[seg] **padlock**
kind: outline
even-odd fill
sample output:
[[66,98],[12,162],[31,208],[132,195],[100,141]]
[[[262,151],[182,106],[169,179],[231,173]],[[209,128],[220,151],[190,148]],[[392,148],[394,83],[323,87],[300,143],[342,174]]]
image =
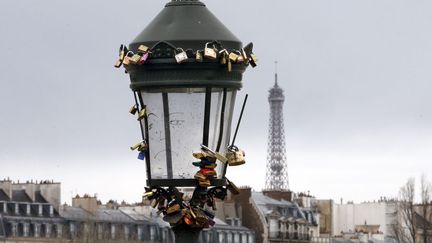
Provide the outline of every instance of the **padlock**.
[[208,169],[202,168],[200,171],[200,173],[207,177],[211,177],[209,178],[216,176],[216,171],[212,169]]
[[203,55],[202,51],[198,50],[196,52],[196,61],[199,62],[203,62]]
[[134,54],[130,59],[131,64],[138,64],[142,56],[138,54]]
[[179,62],[179,64],[184,62],[187,61],[188,57],[186,52],[181,48],[177,48],[175,52],[175,58],[177,62],[178,64]]
[[143,197],[147,197],[145,198],[149,197],[152,197],[154,194],[154,192],[150,191],[145,193],[144,192]]
[[245,158],[244,160],[245,152],[239,149],[235,146],[231,146],[227,149],[226,158],[227,156],[229,166],[236,166],[240,165],[245,164]]
[[211,227],[215,226],[216,222],[212,219],[209,219],[208,222],[209,226],[213,226]]
[[194,212],[192,207],[190,205],[189,207],[189,211],[188,211],[193,218],[196,218],[196,216],[195,212]]
[[146,117],[146,109],[144,108],[142,109],[141,109],[138,115],[138,121],[140,121]]
[[140,147],[138,147],[138,151],[143,152],[147,150],[148,149],[148,145],[146,143],[142,142]]
[[123,65],[130,65],[131,63],[131,57],[134,55],[132,51],[128,51],[124,57],[123,61]]
[[224,49],[220,51],[219,52],[220,63],[223,65],[227,64],[227,57],[229,54],[227,50],[225,49]]
[[121,67],[122,63],[123,62],[119,59],[118,59],[115,64],[114,66],[117,68]]
[[205,159],[211,162],[215,162],[216,160],[216,156],[215,158],[214,154],[208,153],[204,151],[199,151],[201,152],[197,152],[193,153],[193,156],[198,159],[202,160]]
[[245,61],[245,60],[242,55],[238,55],[240,56],[237,58],[237,63],[244,63]]
[[137,105],[133,105],[129,110],[129,114],[130,113],[133,115],[135,115],[138,110],[138,109]]
[[148,47],[144,45],[140,45],[138,48],[138,52],[143,54],[149,52],[149,48]]
[[232,63],[236,63],[239,56],[237,53],[233,52],[232,51],[229,55],[229,58]]
[[144,151],[140,151],[138,155],[137,159],[141,160],[145,160],[145,152]]
[[174,225],[178,223],[183,219],[184,215],[184,213],[180,211],[179,212],[165,215],[163,218],[163,220],[171,224],[172,225]]
[[206,43],[204,51],[204,57],[211,59],[216,59],[217,57],[217,53],[216,49],[213,44],[213,48],[209,48],[208,45],[212,43],[210,42],[208,43]]
[[195,179],[200,180],[207,180],[207,177],[202,174],[203,173],[197,172],[194,177]]
[[126,55],[128,51],[126,46],[125,45],[121,45],[120,47],[119,54],[119,58],[122,62],[123,60]]
[[203,166],[201,162],[202,161],[198,161],[196,162],[192,162],[192,163],[194,166],[199,167]]
[[189,216],[186,216],[186,214],[183,218],[184,221],[186,225],[191,225],[195,224],[194,220]]
[[130,57],[126,56],[125,57],[123,60],[123,65],[127,65],[125,66],[130,65]]
[[212,156],[217,157],[215,158],[223,163],[226,163],[227,162],[227,158],[219,153],[217,152],[212,151],[211,149],[204,145],[201,145],[202,149],[207,153],[210,153]]
[[231,61],[228,61],[227,65],[228,71],[228,72],[232,72],[232,65]]
[[182,209],[181,208],[179,204],[175,204],[168,206],[167,210],[167,214],[171,214],[177,212],[178,212]]
[[243,60],[248,60],[248,57],[244,49],[242,48],[240,51],[241,55],[243,58]]
[[196,221],[199,226],[206,228],[206,225],[208,225],[208,217],[200,210],[196,210]]
[[258,60],[256,55],[252,53],[250,55],[249,61],[251,65],[253,68],[257,66],[257,64]]
[[202,187],[207,187],[211,186],[211,184],[210,180],[199,180],[199,186]]
[[145,142],[142,142],[138,143],[130,147],[130,148],[132,151],[138,149],[142,148],[140,147],[144,147],[147,146],[143,143]]
[[123,64],[123,61],[126,54],[126,50],[127,50],[125,46],[123,45],[121,45],[119,49],[119,57],[117,61],[116,62],[115,67],[118,68]]
[[156,208],[156,207],[158,204],[158,199],[154,199],[153,201],[152,199],[151,206],[152,208]]
[[147,52],[143,54],[140,59],[138,63],[139,65],[143,65],[147,60],[150,54],[148,53],[150,52]]
[[214,169],[218,166],[217,165],[215,162],[214,164],[208,165],[204,165],[203,168],[210,169]]

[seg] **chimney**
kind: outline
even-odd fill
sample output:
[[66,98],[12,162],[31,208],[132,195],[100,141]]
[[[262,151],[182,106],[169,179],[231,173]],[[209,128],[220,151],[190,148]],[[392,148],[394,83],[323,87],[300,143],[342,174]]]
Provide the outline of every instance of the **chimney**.
[[79,207],[91,213],[95,213],[97,211],[98,207],[97,199],[96,197],[92,197],[86,194],[82,197],[76,196],[78,197],[72,198],[72,206],[75,207]]

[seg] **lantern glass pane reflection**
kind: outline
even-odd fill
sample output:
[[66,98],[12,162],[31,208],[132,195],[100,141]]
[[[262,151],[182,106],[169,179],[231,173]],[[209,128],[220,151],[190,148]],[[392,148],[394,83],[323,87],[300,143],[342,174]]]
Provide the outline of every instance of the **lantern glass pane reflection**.
[[[149,156],[151,179],[192,179],[199,168],[192,165],[192,161],[198,161],[192,155],[192,153],[200,150],[200,144],[207,144],[209,148],[215,151],[219,150],[221,153],[225,153],[230,138],[232,117],[236,94],[236,90],[225,90],[221,88],[211,88],[211,90],[204,88],[165,88],[161,89],[145,90],[141,92],[143,102],[147,109],[148,114],[147,119],[147,124],[142,120],[144,130],[148,127]],[[223,165],[219,160],[216,170],[219,178],[221,178],[222,174]],[[210,109],[206,109],[206,100],[210,102],[207,106]],[[208,120],[206,120],[206,111],[208,112]],[[206,135],[208,133],[208,139],[204,139]],[[206,99],[206,95],[212,97]],[[221,125],[224,126],[221,133]]]

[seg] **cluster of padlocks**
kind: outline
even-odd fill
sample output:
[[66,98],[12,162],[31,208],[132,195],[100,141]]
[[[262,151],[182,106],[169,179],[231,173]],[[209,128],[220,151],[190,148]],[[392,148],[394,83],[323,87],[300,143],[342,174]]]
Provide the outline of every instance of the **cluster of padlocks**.
[[[130,147],[132,151],[133,150],[137,150],[139,152],[138,157],[138,159],[143,160],[145,159],[145,152],[148,148],[148,146],[144,140]],[[137,105],[134,105],[130,108],[129,113],[131,113],[133,115],[137,115],[137,120],[140,121],[146,117],[147,113],[146,108],[141,108],[143,109],[139,110]]]
[[228,189],[232,194],[236,195],[240,192],[237,186],[229,180],[225,178],[227,182],[227,186],[219,186],[210,188],[212,179],[216,177],[216,161],[218,160],[231,166],[245,164],[243,151],[234,146],[230,146],[225,156],[211,150],[205,146],[201,144],[202,150],[193,154],[193,156],[201,161],[191,163],[201,169],[194,175],[197,181],[197,185],[192,196],[191,200],[187,202],[183,200],[183,193],[180,193],[176,188],[172,187],[167,190],[159,187],[153,188],[147,188],[143,198],[150,200],[152,207],[158,208],[158,213],[164,215],[163,219],[168,222],[173,226],[184,224],[191,227],[202,228],[207,228],[215,224],[213,211],[216,209],[215,199],[224,200],[227,195]]
[[145,188],[144,198],[151,201],[151,206],[158,209],[158,214],[163,214],[163,220],[171,224],[171,226],[186,225],[193,228],[207,228],[215,224],[214,218],[215,216],[214,212],[216,209],[215,199],[224,200],[227,195],[227,190],[236,195],[239,194],[239,190],[231,181],[227,180],[227,186],[223,186],[213,187],[209,189],[206,187],[197,187],[194,192],[192,198],[189,202],[183,200],[183,194],[177,188],[173,187],[166,189],[159,187]]
[[[199,171],[195,173],[196,187],[190,200],[184,200],[184,195],[175,187],[164,188],[155,186],[151,187],[146,187],[143,199],[150,200],[152,208],[158,208],[158,214],[163,214],[163,219],[168,222],[173,226],[182,225],[186,225],[193,228],[207,228],[215,224],[214,217],[214,210],[216,210],[215,198],[222,201],[226,198],[228,190],[235,195],[240,193],[239,188],[233,183],[225,177],[226,185],[222,186],[212,186],[212,180],[217,177],[216,169],[218,160],[222,165],[235,166],[245,164],[245,153],[234,145],[236,134],[231,144],[227,149],[226,155],[216,152],[201,144],[201,151],[191,154],[200,161],[192,162],[194,166],[199,167]],[[136,53],[129,50],[125,45],[121,45],[119,52],[119,57],[115,65],[118,68],[123,65],[127,71],[129,67],[140,65],[144,65],[152,58],[173,58],[173,63],[210,62],[219,63],[226,66],[231,73],[233,64],[240,64],[256,66],[257,60],[255,55],[252,51],[253,47],[252,42],[239,50],[227,51],[218,41],[205,43],[204,49],[194,51],[190,49],[185,50],[174,46],[167,42],[160,42],[156,44],[151,48],[144,45],[140,45]],[[138,121],[144,120],[149,112],[146,106],[139,108],[137,100],[136,104],[131,107],[129,111],[132,115],[136,115]],[[139,151],[138,159],[144,160],[148,149],[148,145],[144,139],[129,148]],[[247,95],[241,113],[242,115]],[[240,115],[239,124],[241,119]]]
[[[163,43],[172,46],[168,50],[173,52],[168,57],[173,57],[178,64],[189,62],[219,61],[221,65],[226,65],[229,72],[232,72],[232,64],[239,64],[250,65],[255,68],[258,60],[257,57],[253,52],[253,44],[251,43],[239,50],[233,50],[229,51],[223,47],[221,43],[216,41],[206,43],[203,49],[194,51],[190,49],[185,50],[179,47],[175,47],[168,43],[164,42]],[[143,65],[150,59],[154,57],[160,57],[160,54],[156,55],[153,55],[159,43],[154,46],[155,47],[150,48],[144,45],[140,45],[136,53],[128,49],[125,45],[121,45],[119,51],[119,57],[114,66],[118,68],[123,65],[126,69],[132,65]]]

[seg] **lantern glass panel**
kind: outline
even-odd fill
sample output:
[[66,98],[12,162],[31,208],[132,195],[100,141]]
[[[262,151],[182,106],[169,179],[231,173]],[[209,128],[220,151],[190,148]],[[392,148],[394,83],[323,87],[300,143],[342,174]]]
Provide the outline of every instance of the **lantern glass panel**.
[[[149,128],[144,133],[148,134],[149,150],[149,156],[151,179],[192,179],[199,168],[192,165],[192,161],[198,161],[192,155],[192,153],[200,150],[200,144],[205,144],[213,150],[225,151],[230,139],[230,131],[236,91],[217,88],[208,89],[204,88],[166,88],[146,90],[141,92],[143,102],[147,109],[147,125],[145,120],[142,120],[144,129]],[[218,177],[221,178],[223,165],[218,162],[217,171]],[[223,114],[221,107],[225,108]]]

